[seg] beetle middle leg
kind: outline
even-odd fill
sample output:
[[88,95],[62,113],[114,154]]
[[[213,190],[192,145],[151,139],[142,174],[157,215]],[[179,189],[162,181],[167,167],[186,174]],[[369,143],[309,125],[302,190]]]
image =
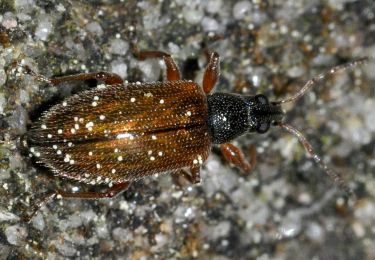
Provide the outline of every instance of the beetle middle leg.
[[200,171],[200,167],[198,166],[192,166],[190,169],[190,173],[187,171],[183,169],[182,169],[178,171],[174,174],[172,175],[173,181],[176,185],[181,187],[182,186],[179,180],[179,176],[182,175],[186,180],[192,184],[196,184],[201,182]]
[[243,172],[248,173],[250,173],[252,170],[256,161],[255,149],[254,147],[250,147],[250,153],[251,159],[249,163],[246,159],[244,155],[240,149],[232,144],[228,143],[220,145],[220,149],[226,160],[231,163],[240,168]]
[[139,51],[137,47],[133,47],[133,54],[140,60],[150,59],[155,58],[161,58],[164,60],[166,67],[167,80],[169,81],[173,81],[180,80],[181,78],[179,69],[171,55],[167,53],[160,51]]

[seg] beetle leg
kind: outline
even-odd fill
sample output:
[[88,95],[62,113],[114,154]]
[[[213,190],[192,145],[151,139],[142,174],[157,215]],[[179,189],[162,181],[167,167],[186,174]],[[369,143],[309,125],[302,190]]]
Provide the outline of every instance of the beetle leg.
[[123,84],[123,82],[122,78],[118,75],[113,73],[103,72],[95,72],[93,73],[84,73],[73,75],[64,76],[60,77],[52,78],[50,80],[52,85],[57,85],[64,82],[75,81],[83,81],[91,79],[95,79],[99,81],[103,81],[105,84],[110,85],[119,85]]
[[112,198],[116,196],[120,193],[124,191],[129,187],[130,183],[131,182],[123,182],[115,184],[107,190],[103,192],[82,192],[72,193],[61,191],[59,190],[55,192],[55,197],[58,198],[60,197],[66,199],[72,199],[76,198],[81,199],[97,199],[108,198]]
[[133,52],[136,57],[141,60],[149,59],[154,58],[163,58],[164,62],[165,62],[166,68],[167,80],[170,81],[174,81],[179,80],[181,79],[179,69],[175,62],[171,56],[170,54],[164,52],[158,51],[138,51],[135,47]]
[[244,155],[240,149],[232,144],[228,143],[220,145],[220,149],[225,158],[228,162],[232,163],[246,173],[252,172],[251,171],[255,163],[255,158],[254,160],[255,154],[255,152],[254,147],[251,151],[251,162],[253,163],[249,163],[245,158]]
[[95,199],[112,198],[118,195],[127,189],[131,183],[129,182],[124,182],[115,184],[107,190],[103,192],[80,192],[74,193],[66,192],[58,190],[48,194],[39,202],[32,206],[33,210],[31,214],[24,217],[24,221],[29,222],[40,208],[48,203],[53,199],[57,198],[70,199]]
[[200,167],[198,166],[194,166],[190,167],[190,174],[186,171],[185,170],[181,170],[181,172],[188,181],[193,184],[196,184],[201,182],[200,171]]
[[193,166],[190,168],[192,183],[195,184],[199,183],[201,182],[200,171],[200,166]]
[[48,78],[33,71],[29,66],[16,64],[16,66],[21,67],[24,71],[25,73],[30,75],[30,76],[34,77],[35,80],[53,85],[57,85],[65,82],[76,81],[82,81],[92,79],[94,79],[102,81],[109,85],[112,85],[123,84],[123,80],[122,79],[119,75],[112,73],[105,72],[83,73],[78,74],[59,77],[53,78]]
[[220,73],[220,58],[218,53],[214,52],[210,54],[210,57],[207,66],[204,73],[203,80],[202,84],[204,92],[207,94],[208,93],[212,90],[216,83]]
[[191,183],[194,184],[200,183],[201,179],[200,174],[200,167],[196,167],[194,166],[190,168],[190,173],[183,169],[180,170],[174,174],[172,178],[176,185],[181,187],[181,183],[179,182],[178,177],[181,173],[185,179]]

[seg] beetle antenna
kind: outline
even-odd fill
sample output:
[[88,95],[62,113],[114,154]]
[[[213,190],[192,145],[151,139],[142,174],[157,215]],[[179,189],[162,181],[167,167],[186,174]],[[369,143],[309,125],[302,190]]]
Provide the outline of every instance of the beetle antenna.
[[308,155],[310,155],[314,160],[338,186],[345,191],[348,196],[355,199],[355,195],[352,189],[348,186],[340,175],[340,174],[331,169],[325,164],[321,158],[314,150],[312,146],[305,137],[302,133],[292,126],[288,124],[281,122],[276,122],[275,125],[287,131],[298,138],[298,139],[305,149]]
[[301,97],[309,90],[313,87],[317,85],[317,83],[321,82],[327,78],[327,77],[337,73],[352,69],[360,65],[362,65],[370,62],[374,60],[373,59],[368,57],[363,57],[365,58],[360,58],[341,65],[336,66],[327,71],[324,72],[314,77],[305,83],[301,89],[296,93],[292,96],[278,101],[272,102],[273,104],[278,105],[290,102],[294,102],[295,101]]

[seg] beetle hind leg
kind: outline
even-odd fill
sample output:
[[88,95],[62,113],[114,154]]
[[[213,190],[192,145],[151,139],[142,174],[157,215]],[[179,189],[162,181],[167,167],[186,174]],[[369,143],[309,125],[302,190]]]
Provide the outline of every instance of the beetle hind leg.
[[25,222],[29,222],[34,216],[39,209],[43,206],[49,203],[51,200],[56,199],[95,199],[112,198],[118,195],[124,191],[130,186],[131,182],[120,182],[122,183],[117,183],[113,185],[113,186],[102,192],[79,192],[75,193],[60,191],[62,190],[57,190],[44,196],[41,200],[33,205],[31,214],[23,217]]
[[49,84],[55,86],[65,82],[82,81],[93,79],[103,82],[108,85],[118,85],[123,84],[122,78],[118,75],[114,73],[104,72],[103,71],[90,73],[81,73],[77,74],[58,77],[53,78],[49,78],[43,75],[39,74],[35,72],[27,65],[19,64],[19,62],[15,62],[12,67],[16,69],[21,69],[23,73],[27,74],[33,77],[36,81]]

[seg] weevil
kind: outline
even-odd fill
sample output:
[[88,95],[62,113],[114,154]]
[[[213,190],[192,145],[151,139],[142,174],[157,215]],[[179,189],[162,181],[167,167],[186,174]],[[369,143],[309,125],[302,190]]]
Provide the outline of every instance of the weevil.
[[[79,74],[53,78],[47,78],[34,72],[27,66],[20,67],[37,80],[54,85],[66,82],[94,79],[104,82],[95,88],[81,92],[68,98],[44,112],[38,120],[32,124],[24,139],[24,143],[37,162],[47,167],[57,176],[75,180],[85,184],[94,185],[104,184],[110,186],[103,192],[83,192],[71,193],[59,190],[53,192],[47,199],[58,197],[67,198],[96,199],[113,197],[128,188],[131,183],[147,176],[168,172],[176,174],[181,173],[193,183],[200,182],[200,168],[207,158],[213,145],[218,145],[225,159],[245,172],[250,172],[253,168],[239,148],[230,143],[233,139],[247,133],[266,133],[272,125],[281,128],[296,136],[307,152],[323,169],[329,176],[349,193],[352,192],[336,172],[326,166],[300,131],[283,121],[284,113],[282,104],[295,101],[302,96],[318,82],[339,71],[344,71],[369,61],[369,58],[363,58],[335,67],[307,81],[299,91],[290,97],[279,101],[271,102],[262,94],[252,96],[229,93],[211,93],[219,77],[219,56],[215,51],[210,55],[201,86],[191,81],[182,80],[177,65],[169,54],[159,51],[142,51],[137,53],[138,59],[162,58],[166,66],[166,81],[150,83],[125,83],[118,75],[105,72]],[[184,170],[189,169],[190,173]]]

